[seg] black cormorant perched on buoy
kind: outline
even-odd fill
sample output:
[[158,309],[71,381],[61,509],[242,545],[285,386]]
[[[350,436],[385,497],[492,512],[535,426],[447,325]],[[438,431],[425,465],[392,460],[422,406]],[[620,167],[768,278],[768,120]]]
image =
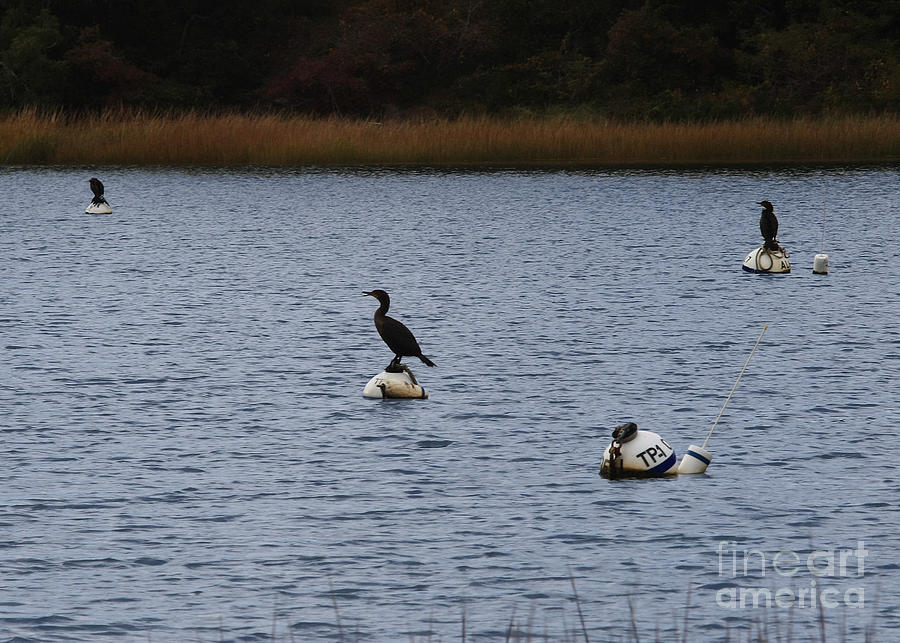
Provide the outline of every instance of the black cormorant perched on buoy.
[[765,200],[757,203],[763,206],[759,224],[760,230],[765,242],[746,256],[742,265],[742,270],[753,273],[789,273],[791,269],[787,251],[776,239],[778,231],[778,222],[773,210],[773,205],[769,201]]
[[379,335],[395,355],[388,368],[395,368],[399,366],[401,360],[403,356],[417,357],[430,368],[436,365],[423,354],[414,335],[404,324],[393,318],[386,315],[390,305],[390,299],[388,293],[383,290],[377,289],[370,292],[363,292],[364,295],[375,297],[381,304],[374,314],[374,322]]
[[778,229],[778,221],[774,213],[772,204],[769,201],[765,200],[757,203],[763,206],[763,210],[760,218],[760,231],[765,241],[764,245],[766,249],[773,250],[779,250],[779,245],[776,240]]
[[91,178],[89,181],[90,187],[94,195],[92,199],[91,203],[95,205],[103,204],[107,203],[104,197],[104,187],[102,182],[96,178]]

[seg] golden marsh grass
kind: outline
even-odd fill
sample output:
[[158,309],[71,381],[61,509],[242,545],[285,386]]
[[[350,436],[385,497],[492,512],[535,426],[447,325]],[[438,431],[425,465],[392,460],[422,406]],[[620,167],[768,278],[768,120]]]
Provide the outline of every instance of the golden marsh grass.
[[900,160],[900,116],[886,116],[783,120],[762,118],[702,123],[627,123],[571,117],[519,118],[470,117],[451,120],[386,121],[299,117],[271,114],[164,114],[109,112],[100,115],[76,117],[64,114],[26,110],[0,117],[0,162],[7,164],[102,165],[295,166],[380,166],[403,165],[463,166],[511,165],[572,166],[892,162]]

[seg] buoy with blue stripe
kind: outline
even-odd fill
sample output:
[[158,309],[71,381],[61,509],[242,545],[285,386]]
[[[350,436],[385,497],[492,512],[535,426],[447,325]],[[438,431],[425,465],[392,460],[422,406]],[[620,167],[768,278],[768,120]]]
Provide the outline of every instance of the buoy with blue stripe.
[[674,448],[657,433],[638,429],[636,423],[630,422],[617,427],[613,433],[613,441],[604,453],[600,472],[601,476],[611,479],[634,477],[662,477],[680,474],[704,474],[713,456],[704,448],[694,445],[690,446],[679,464]]
[[712,459],[711,453],[704,448],[691,444],[683,457],[678,469],[678,474],[700,474],[705,472]]
[[626,477],[654,477],[678,474],[677,458],[673,448],[657,433],[638,429],[636,423],[628,422],[615,428],[612,442],[603,455],[600,476],[612,479]]

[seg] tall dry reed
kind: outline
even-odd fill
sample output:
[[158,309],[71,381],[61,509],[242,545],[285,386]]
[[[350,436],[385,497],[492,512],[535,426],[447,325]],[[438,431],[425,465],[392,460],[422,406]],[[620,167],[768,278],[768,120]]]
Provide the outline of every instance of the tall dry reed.
[[593,166],[714,164],[889,162],[900,160],[900,116],[886,116],[783,120],[762,118],[704,123],[627,123],[569,117],[509,119],[478,117],[444,120],[382,122],[333,118],[313,118],[267,114],[237,114],[205,115],[197,113],[160,114],[109,111],[100,115],[76,117],[59,112],[50,113],[27,110],[0,117],[0,162],[7,164],[113,164],[233,166],[247,165],[340,166],[375,165],[498,165]]

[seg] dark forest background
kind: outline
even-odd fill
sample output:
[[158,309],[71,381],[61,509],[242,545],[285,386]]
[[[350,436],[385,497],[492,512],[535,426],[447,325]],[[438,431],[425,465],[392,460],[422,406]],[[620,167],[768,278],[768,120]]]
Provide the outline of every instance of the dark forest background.
[[628,119],[707,119],[763,115],[786,116],[900,112],[900,0],[337,0],[182,0],[175,2],[116,0],[0,0],[0,111],[31,107],[84,111],[108,108],[276,110],[318,115],[363,116],[372,118],[565,113]]

